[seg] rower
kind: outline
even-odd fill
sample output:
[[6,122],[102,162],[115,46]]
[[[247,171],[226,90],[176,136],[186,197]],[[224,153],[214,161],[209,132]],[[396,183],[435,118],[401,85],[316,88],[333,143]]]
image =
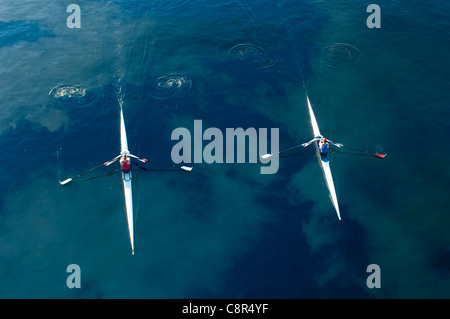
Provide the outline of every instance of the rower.
[[301,144],[301,146],[305,147],[309,145],[314,142],[319,142],[318,145],[321,155],[327,155],[327,154],[329,150],[329,146],[330,142],[331,144],[336,146],[339,147],[344,146],[341,144],[332,142],[332,141],[320,136],[317,137],[306,143]]
[[120,160],[120,164],[123,171],[124,172],[126,173],[130,171],[131,167],[131,160],[129,156],[128,157],[126,153],[124,153]]
[[327,155],[328,153],[329,148],[329,144],[326,138],[323,137],[320,141],[319,144],[319,150],[322,156],[323,155]]

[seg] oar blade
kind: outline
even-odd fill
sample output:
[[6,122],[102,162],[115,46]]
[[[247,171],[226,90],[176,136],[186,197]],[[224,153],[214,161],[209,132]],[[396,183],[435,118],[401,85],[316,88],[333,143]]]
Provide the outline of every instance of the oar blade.
[[65,180],[61,182],[62,181],[58,182],[62,185],[65,185],[72,181],[72,178],[69,178]]
[[374,156],[379,158],[384,159],[387,155],[388,154],[383,154],[375,153]]
[[265,154],[260,156],[262,160],[266,160],[273,156],[273,154]]
[[194,167],[190,167],[182,166],[180,168],[185,171],[186,171],[190,172],[193,168]]

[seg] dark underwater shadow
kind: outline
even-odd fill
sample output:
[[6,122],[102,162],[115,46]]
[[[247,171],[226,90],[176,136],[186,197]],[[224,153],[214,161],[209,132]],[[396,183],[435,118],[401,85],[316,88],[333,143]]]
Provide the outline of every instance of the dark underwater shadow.
[[6,22],[0,21],[0,47],[11,46],[23,42],[33,42],[37,40],[42,37],[53,37],[54,35],[47,29],[42,27],[35,21],[18,20],[20,21],[10,21]]

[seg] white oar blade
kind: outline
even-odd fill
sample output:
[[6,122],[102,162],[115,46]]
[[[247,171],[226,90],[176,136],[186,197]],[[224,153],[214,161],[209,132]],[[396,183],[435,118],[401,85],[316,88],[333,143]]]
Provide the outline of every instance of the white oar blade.
[[61,182],[62,181],[58,182],[62,185],[64,185],[70,182],[71,180],[72,182],[72,178],[68,178],[70,179],[67,179]]
[[260,156],[262,160],[264,160],[268,159],[274,155],[272,154],[264,154],[266,155],[262,155]]
[[191,167],[181,166],[181,170],[182,169],[189,172],[194,168]]

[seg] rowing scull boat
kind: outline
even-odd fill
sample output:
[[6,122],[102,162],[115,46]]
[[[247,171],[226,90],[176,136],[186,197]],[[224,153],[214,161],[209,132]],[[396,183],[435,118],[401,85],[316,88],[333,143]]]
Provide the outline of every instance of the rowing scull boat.
[[[131,169],[127,172],[122,171],[122,176],[124,192],[126,212],[132,252],[134,256],[134,228],[133,209],[132,186],[132,174]],[[121,117],[120,124],[121,152],[120,155],[122,156],[125,154],[130,155],[130,152],[128,151],[128,147],[126,130],[122,108],[121,107],[120,119]]]
[[[331,172],[329,160],[327,155],[322,155],[319,150],[319,141],[315,142],[316,148],[317,153],[320,159],[320,163],[325,177],[328,189],[330,194],[330,198],[337,213],[339,220],[341,220],[338,202],[334,184],[333,179]],[[308,95],[307,100],[308,104],[311,123],[313,130],[314,138],[319,138],[319,139],[323,137],[319,129],[312,107]]]
[[[180,169],[184,171],[190,172],[193,167],[182,166],[158,162],[140,158],[129,153],[128,146],[127,137],[125,124],[122,107],[121,109],[120,114],[120,130],[121,150],[120,154],[111,160],[95,167],[74,177],[58,182],[63,186],[68,184],[74,180],[79,178],[101,167],[108,166],[114,163],[125,156],[130,157],[145,163],[149,162],[174,168]],[[132,186],[132,177],[131,166],[130,169],[126,170],[122,169],[122,177],[126,212],[131,246],[133,256],[134,254],[134,230],[133,209]]]

